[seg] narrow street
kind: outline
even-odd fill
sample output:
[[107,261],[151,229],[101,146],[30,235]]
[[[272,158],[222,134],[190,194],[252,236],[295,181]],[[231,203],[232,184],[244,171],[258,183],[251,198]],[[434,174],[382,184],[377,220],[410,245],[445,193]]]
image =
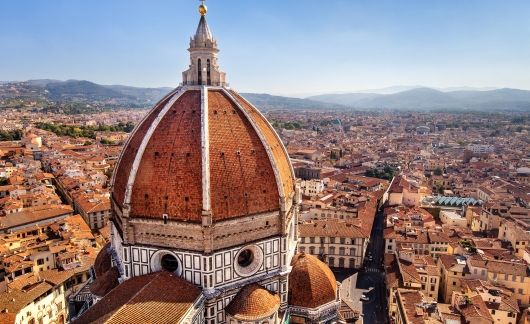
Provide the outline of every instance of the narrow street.
[[367,255],[371,254],[373,259],[370,262],[366,257],[364,270],[359,272],[358,283],[358,288],[367,289],[374,288],[364,294],[370,299],[363,304],[364,323],[379,323],[384,324],[388,323],[386,293],[384,272],[382,263],[384,254],[384,237],[383,239],[384,217],[383,212],[381,210],[376,214],[369,244],[367,248]]

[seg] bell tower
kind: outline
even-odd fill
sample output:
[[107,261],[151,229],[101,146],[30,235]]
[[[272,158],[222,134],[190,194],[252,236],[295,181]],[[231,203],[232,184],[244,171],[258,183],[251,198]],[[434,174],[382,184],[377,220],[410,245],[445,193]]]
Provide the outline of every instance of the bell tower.
[[219,70],[217,54],[219,51],[216,40],[213,37],[206,20],[207,8],[203,0],[199,8],[199,12],[201,16],[195,35],[190,40],[190,46],[188,50],[190,53],[190,64],[188,70],[183,72],[183,85],[197,85],[220,86],[225,86],[225,73]]

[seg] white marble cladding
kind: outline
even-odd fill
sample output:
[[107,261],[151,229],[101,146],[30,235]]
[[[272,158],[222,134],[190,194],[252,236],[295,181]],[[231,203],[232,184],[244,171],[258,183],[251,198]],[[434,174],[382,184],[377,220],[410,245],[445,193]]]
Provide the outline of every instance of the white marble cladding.
[[[248,245],[218,251],[210,255],[203,255],[198,253],[136,245],[138,246],[122,246],[119,254],[124,268],[124,275],[125,279],[150,273],[154,267],[151,263],[158,259],[153,257],[158,251],[168,251],[177,257],[179,264],[179,269],[177,272],[188,281],[205,288],[217,288],[247,278],[241,276],[236,273],[234,264],[237,253]],[[278,271],[282,269],[282,264],[281,255],[286,253],[285,244],[285,238],[277,237],[271,238],[249,244],[250,245],[255,245],[263,251],[263,261],[258,271],[250,277],[266,273]],[[118,234],[113,245],[115,248],[121,246],[120,238]]]

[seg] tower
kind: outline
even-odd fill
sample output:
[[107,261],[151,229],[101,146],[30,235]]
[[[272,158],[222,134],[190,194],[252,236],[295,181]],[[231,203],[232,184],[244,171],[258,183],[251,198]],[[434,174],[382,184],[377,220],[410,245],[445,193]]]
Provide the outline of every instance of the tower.
[[207,7],[202,3],[199,8],[199,12],[201,16],[195,35],[190,40],[190,45],[188,50],[190,53],[190,62],[189,69],[183,72],[182,77],[182,85],[202,85],[225,86],[225,73],[219,70],[217,54],[219,51],[216,40],[213,37],[206,20]]

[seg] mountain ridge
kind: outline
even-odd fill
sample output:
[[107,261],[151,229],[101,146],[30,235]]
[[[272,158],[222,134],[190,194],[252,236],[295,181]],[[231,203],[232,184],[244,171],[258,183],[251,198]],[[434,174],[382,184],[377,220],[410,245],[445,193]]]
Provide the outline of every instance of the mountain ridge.
[[[355,109],[422,110],[459,110],[502,111],[530,111],[530,91],[518,89],[506,88],[487,90],[474,90],[468,87],[454,88],[459,90],[447,91],[426,87],[418,87],[388,94],[380,93],[361,92],[324,94],[302,98],[298,98],[261,93],[243,93],[241,94],[258,107],[265,110],[324,110],[329,109],[340,110]],[[0,99],[22,97],[27,99],[35,98],[46,99],[52,102],[70,102],[88,104],[97,104],[102,107],[111,107],[147,108],[153,105],[172,89],[168,87],[147,88],[118,85],[102,85],[84,80],[68,80],[64,81],[49,79],[39,79],[19,82],[0,81]],[[388,87],[395,89],[407,87]]]
[[480,110],[497,111],[513,110],[524,111],[530,111],[530,91],[526,90],[508,88],[504,88],[489,90],[469,90],[441,91],[436,89],[425,87],[421,87],[391,94],[373,94],[363,97],[360,93],[332,94],[307,97],[306,99],[342,104],[351,108],[359,108],[368,109],[372,108],[385,109],[433,110],[442,109]]

